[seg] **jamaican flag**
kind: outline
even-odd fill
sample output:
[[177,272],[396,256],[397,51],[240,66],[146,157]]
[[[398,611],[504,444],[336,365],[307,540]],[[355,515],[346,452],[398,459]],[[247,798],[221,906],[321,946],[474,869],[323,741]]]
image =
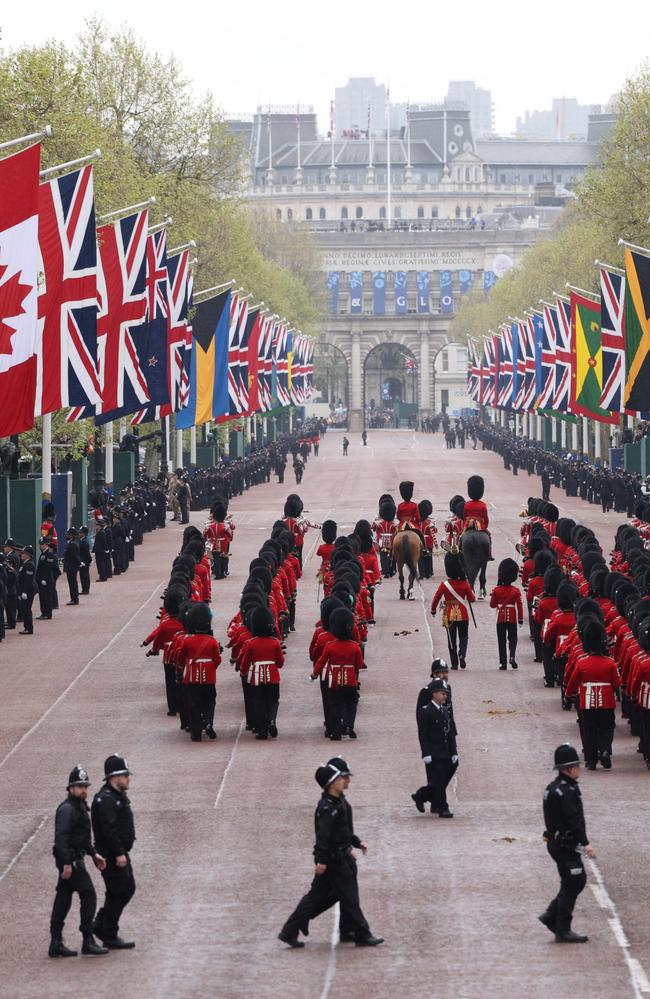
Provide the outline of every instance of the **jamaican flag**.
[[570,291],[572,368],[570,409],[572,413],[581,415],[601,422],[618,423],[618,415],[600,407],[603,377],[602,339],[599,302],[591,300],[575,292]]
[[625,255],[626,287],[625,367],[626,375],[623,404],[626,411],[642,411],[650,409],[650,258],[626,248]]

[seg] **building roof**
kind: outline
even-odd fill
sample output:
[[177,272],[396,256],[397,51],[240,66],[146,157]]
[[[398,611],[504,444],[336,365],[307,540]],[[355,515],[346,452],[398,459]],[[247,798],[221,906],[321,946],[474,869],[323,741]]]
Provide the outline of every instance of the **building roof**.
[[515,140],[479,140],[476,144],[476,152],[489,165],[493,164],[519,166],[532,165],[566,166],[595,165],[598,157],[598,147],[596,143],[588,142],[566,142]]
[[[349,140],[336,140],[334,144],[335,162],[337,167],[364,167],[368,165],[369,153],[369,144],[367,139]],[[302,167],[318,167],[327,168],[331,165],[332,155],[332,142],[327,140],[316,142],[302,142],[300,159]],[[429,143],[425,140],[411,141],[411,165],[416,166],[432,166],[441,164],[441,159]],[[273,152],[273,169],[291,168],[296,169],[298,164],[297,144],[286,144]],[[391,164],[396,167],[404,167],[407,162],[407,142],[398,138],[392,138],[390,144]],[[372,165],[386,165],[387,157],[387,143],[385,139],[372,140]],[[260,159],[257,165],[258,169],[268,169],[268,157]]]

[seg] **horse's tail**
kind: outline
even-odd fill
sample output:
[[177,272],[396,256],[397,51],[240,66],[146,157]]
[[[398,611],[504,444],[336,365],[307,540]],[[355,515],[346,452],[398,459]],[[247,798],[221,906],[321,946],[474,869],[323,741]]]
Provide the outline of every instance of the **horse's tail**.
[[401,547],[403,562],[408,568],[411,573],[417,574],[417,566],[414,561],[411,548],[410,539],[407,532],[403,532],[402,537],[399,539]]

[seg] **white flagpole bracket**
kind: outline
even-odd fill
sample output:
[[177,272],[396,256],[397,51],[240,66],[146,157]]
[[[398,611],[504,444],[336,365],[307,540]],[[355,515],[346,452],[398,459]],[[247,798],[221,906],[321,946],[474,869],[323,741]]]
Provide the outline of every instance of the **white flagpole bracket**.
[[106,214],[99,217],[99,221],[107,221],[114,218],[144,209],[156,204],[156,196],[151,196],[150,198],[140,203],[129,206]]
[[86,156],[50,167],[40,171],[40,178],[41,180],[61,171],[70,170],[75,167],[90,163],[102,157],[101,149],[97,148],[90,154]]
[[43,130],[20,137],[15,139],[0,143],[0,150],[10,149],[11,148],[24,143],[36,141],[40,139],[52,137],[53,133],[52,125],[46,125]]

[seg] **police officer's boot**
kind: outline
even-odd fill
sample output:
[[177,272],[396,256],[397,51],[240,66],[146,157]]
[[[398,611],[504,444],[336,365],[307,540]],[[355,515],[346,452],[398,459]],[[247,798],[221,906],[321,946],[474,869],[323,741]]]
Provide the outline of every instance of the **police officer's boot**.
[[51,940],[48,952],[49,957],[55,958],[60,957],[74,957],[78,956],[78,952],[66,947],[63,942],[61,937],[52,937]]
[[555,936],[556,942],[563,943],[583,943],[588,941],[588,936],[576,933],[572,930],[568,930],[563,932],[557,932]]
[[108,954],[109,952],[108,948],[98,945],[92,934],[84,934],[83,940],[82,951],[81,951],[83,955],[100,956]]

